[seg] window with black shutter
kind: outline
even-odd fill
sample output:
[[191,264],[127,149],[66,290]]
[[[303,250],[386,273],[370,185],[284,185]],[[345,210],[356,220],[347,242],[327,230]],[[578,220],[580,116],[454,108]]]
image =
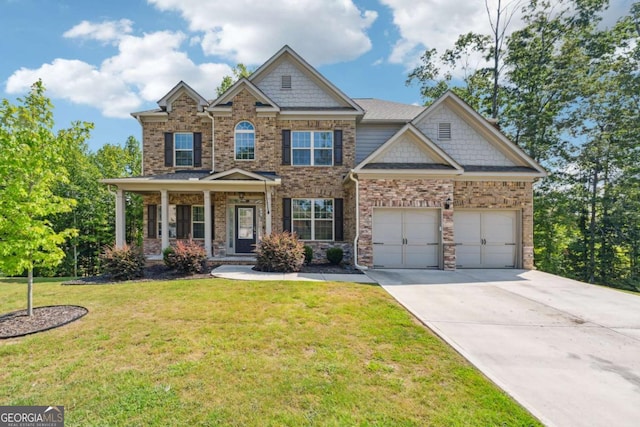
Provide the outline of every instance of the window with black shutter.
[[291,130],[282,130],[282,165],[291,165]]
[[188,239],[191,232],[191,205],[176,205],[176,219],[177,223],[176,236],[177,239]]
[[334,165],[343,165],[343,149],[342,130],[334,130],[334,142],[333,140],[334,148]]
[[149,239],[153,239],[157,238],[157,205],[148,205],[147,208],[148,217],[147,220],[147,236]]

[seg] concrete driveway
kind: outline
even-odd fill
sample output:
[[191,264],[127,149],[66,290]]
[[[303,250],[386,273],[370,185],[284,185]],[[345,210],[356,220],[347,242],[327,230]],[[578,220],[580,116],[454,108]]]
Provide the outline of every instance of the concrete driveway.
[[404,306],[548,426],[640,426],[640,296],[591,285],[536,271],[510,270],[463,270],[452,272],[421,270],[374,270],[367,273]]

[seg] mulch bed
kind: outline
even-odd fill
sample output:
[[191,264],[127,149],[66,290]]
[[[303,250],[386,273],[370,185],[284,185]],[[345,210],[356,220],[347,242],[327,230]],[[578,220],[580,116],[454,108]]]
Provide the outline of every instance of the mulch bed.
[[56,328],[67,324],[79,319],[89,312],[85,307],[70,305],[61,305],[59,306],[54,306],[34,307],[32,316],[27,316],[27,310],[21,310],[2,315],[0,315],[0,339],[5,339],[19,337]]
[[[181,274],[171,270],[162,264],[156,264],[146,267],[144,271],[144,277],[132,281],[145,282],[160,280],[193,279],[204,279],[211,278],[211,271],[220,264],[209,263],[202,273],[187,275]],[[330,264],[326,264],[318,264],[304,265],[301,271],[303,273],[347,274],[364,274],[351,266],[343,266]],[[120,283],[126,283],[116,281],[108,275],[98,275],[70,280],[62,283],[64,285],[100,285]]]

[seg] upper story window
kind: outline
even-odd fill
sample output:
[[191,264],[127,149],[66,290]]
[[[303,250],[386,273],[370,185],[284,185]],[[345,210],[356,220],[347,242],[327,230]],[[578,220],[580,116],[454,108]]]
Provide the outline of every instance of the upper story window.
[[292,80],[291,75],[282,75],[281,78],[281,88],[284,89],[291,89],[292,87]]
[[438,124],[438,140],[450,140],[451,138],[451,123],[449,122],[441,122],[439,123]]
[[255,130],[253,125],[247,121],[242,121],[237,124],[235,128],[235,160],[255,160]]
[[329,131],[292,131],[291,134],[292,165],[305,166],[331,166],[333,163],[333,132]]
[[174,146],[175,166],[194,166],[194,155],[193,157],[194,149],[193,151],[194,146],[193,133],[174,133]]

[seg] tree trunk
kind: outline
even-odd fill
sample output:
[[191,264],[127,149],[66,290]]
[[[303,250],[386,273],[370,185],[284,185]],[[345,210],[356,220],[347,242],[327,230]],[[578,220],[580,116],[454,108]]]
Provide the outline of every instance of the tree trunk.
[[28,313],[29,316],[33,316],[33,268],[29,268],[28,273],[28,292],[27,299],[28,305],[27,309]]
[[596,235],[596,223],[597,217],[596,213],[597,203],[597,187],[599,176],[597,166],[593,176],[593,182],[592,182],[590,206],[591,210],[590,214],[589,235],[589,244],[588,249],[589,253],[588,274],[588,283],[595,283],[595,271],[596,265],[595,257]]

